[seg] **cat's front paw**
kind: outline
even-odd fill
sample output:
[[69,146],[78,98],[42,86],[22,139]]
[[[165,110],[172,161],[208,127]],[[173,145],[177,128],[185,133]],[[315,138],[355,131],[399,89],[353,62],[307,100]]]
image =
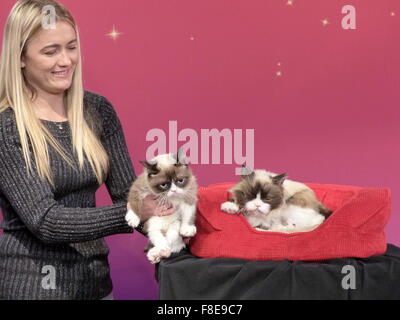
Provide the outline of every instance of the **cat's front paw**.
[[162,258],[166,258],[170,257],[171,253],[171,248],[169,247],[164,247],[159,249],[159,253],[161,257]]
[[192,225],[185,225],[180,228],[180,234],[184,237],[192,237],[196,234],[197,230],[196,226]]
[[153,264],[159,263],[161,259],[161,256],[159,250],[155,247],[154,247],[147,252],[147,257],[149,261]]
[[235,203],[227,201],[221,204],[221,210],[227,213],[232,214],[236,214],[239,210],[239,208]]
[[126,222],[127,220],[128,225],[134,228],[136,228],[140,223],[140,218],[132,211],[134,210],[129,210],[126,215],[125,218]]
[[170,257],[171,253],[171,248],[167,247],[157,248],[159,247],[154,247],[148,251],[147,256],[147,257],[152,264],[158,263],[160,262],[162,258],[166,258]]

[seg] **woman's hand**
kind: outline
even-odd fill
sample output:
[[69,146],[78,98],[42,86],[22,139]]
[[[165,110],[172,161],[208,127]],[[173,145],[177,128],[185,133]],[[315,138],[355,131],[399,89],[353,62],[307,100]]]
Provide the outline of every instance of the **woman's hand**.
[[[171,214],[175,211],[173,207],[169,208],[160,207],[156,199],[156,197],[149,195],[144,199],[141,211],[139,217],[140,215],[140,221],[143,222],[147,221],[150,218],[155,215],[158,216],[166,216]],[[189,246],[190,239],[192,238],[184,237],[183,236],[183,240],[187,246],[188,244]],[[131,207],[128,201],[127,206],[127,211],[131,210]]]
[[[136,214],[140,217],[140,222],[145,222],[153,216],[165,216],[170,215],[174,212],[174,208],[172,207],[166,208],[165,206],[161,206],[156,199],[158,199],[154,196],[150,195],[143,200],[141,209],[139,210],[141,211]],[[131,210],[131,207],[128,201],[127,207],[127,211]]]

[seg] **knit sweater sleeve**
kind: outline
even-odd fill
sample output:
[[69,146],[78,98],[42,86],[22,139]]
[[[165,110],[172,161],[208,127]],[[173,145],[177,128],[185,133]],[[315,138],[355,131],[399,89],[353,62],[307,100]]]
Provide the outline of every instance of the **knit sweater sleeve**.
[[0,130],[0,191],[4,194],[19,217],[31,232],[40,240],[47,243],[68,243],[90,241],[113,234],[134,232],[132,228],[128,226],[125,220],[127,191],[135,178],[134,172],[120,122],[111,105],[107,105],[108,111],[112,116],[105,125],[108,129],[102,137],[103,144],[110,158],[110,170],[105,183],[114,204],[110,206],[95,208],[78,208],[66,207],[55,200],[50,184],[38,176],[34,161],[32,163],[34,169],[31,175],[27,174],[21,146],[14,139],[10,139],[7,135],[7,130]]
[[[120,203],[124,203],[126,208],[128,194],[131,186],[136,177],[130,156],[127,150],[125,137],[124,136],[121,123],[112,104],[105,98],[100,96],[101,100],[100,104],[102,113],[101,118],[110,120],[103,124],[102,142],[106,149],[113,152],[109,152],[110,162],[110,169],[109,174],[105,182],[107,188],[114,204]],[[143,225],[142,223],[135,229],[145,236],[148,236],[143,230]]]
[[110,168],[105,184],[109,192],[111,198],[114,204],[121,203],[127,204],[127,197],[131,186],[136,177],[130,156],[127,147],[121,123],[111,103],[103,97],[101,106],[103,117],[109,121],[104,121],[104,126],[101,138],[103,145],[108,152]]

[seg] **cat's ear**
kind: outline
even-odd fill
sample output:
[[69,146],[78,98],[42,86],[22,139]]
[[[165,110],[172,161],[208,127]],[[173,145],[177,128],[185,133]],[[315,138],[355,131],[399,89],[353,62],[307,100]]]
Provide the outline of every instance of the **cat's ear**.
[[149,162],[144,160],[139,162],[147,169],[149,174],[157,174],[159,171],[158,167],[157,169],[157,164],[156,162],[152,163]]
[[277,175],[273,177],[272,178],[273,183],[277,185],[281,186],[287,177],[287,173],[282,173],[284,174]]
[[173,158],[177,159],[176,160],[175,166],[179,166],[183,165],[188,166],[187,163],[184,152],[183,152],[182,148],[179,148],[177,152],[178,153],[173,154]]
[[248,168],[244,162],[242,165],[240,177],[242,179],[251,179],[253,178],[255,174],[253,170],[252,171],[249,167]]

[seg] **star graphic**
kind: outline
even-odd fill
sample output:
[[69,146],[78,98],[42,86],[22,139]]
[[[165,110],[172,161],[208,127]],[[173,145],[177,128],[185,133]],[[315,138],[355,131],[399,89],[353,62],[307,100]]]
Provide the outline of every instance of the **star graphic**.
[[115,26],[113,26],[113,30],[109,33],[105,35],[108,36],[114,40],[114,41],[123,33],[118,32],[115,28]]
[[286,5],[293,6],[293,0],[288,0],[286,4]]
[[322,23],[324,27],[329,24],[329,22],[326,18],[323,20],[321,20]]
[[281,77],[282,76],[282,72],[281,71],[277,71],[276,74],[277,77]]
[[195,40],[195,39],[192,35],[190,38],[191,41]]
[[391,12],[390,14],[391,16],[395,16],[395,12]]
[[281,62],[278,62],[277,65],[280,66],[281,66]]

